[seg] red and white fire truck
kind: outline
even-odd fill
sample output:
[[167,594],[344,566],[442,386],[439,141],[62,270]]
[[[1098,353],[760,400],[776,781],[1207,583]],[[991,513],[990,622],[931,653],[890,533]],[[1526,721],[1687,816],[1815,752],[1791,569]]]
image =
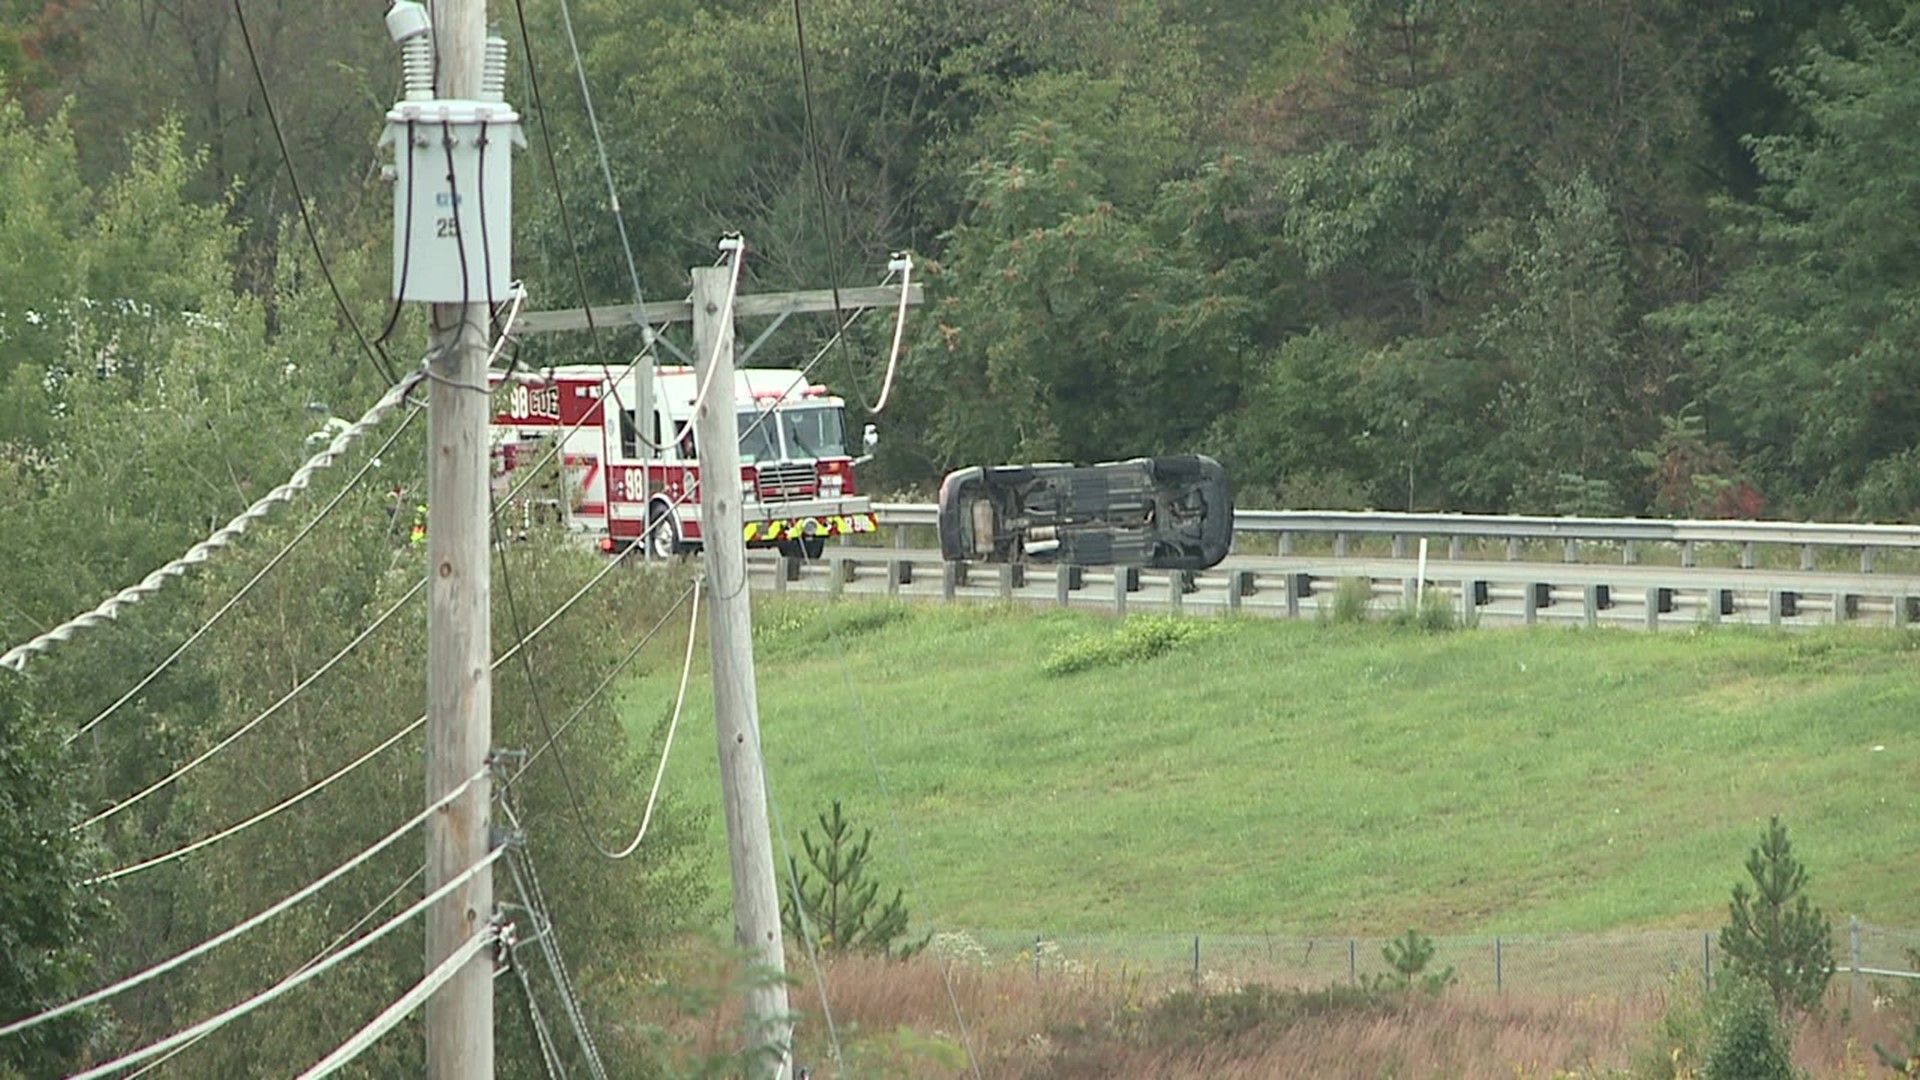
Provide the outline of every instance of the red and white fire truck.
[[[527,485],[515,499],[523,520],[554,518],[613,552],[644,540],[650,554],[663,557],[696,548],[703,539],[693,413],[699,386],[692,367],[634,367],[624,373],[596,365],[571,365],[544,370],[538,379],[515,383],[504,392],[505,407],[493,417],[493,483],[499,500],[521,484],[515,470],[537,466],[560,441],[558,481]],[[745,539],[750,546],[777,546],[786,554],[818,557],[828,536],[875,531],[876,524],[869,500],[858,492],[854,469],[877,439],[870,424],[858,445],[848,444],[844,402],[794,369],[750,368],[734,372]],[[651,417],[637,417],[639,379],[652,378]]]

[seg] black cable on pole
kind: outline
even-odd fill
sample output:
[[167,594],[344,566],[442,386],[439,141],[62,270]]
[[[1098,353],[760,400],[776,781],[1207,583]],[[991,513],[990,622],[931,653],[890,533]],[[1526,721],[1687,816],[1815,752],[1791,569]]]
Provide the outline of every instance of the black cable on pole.
[[[619,858],[614,850],[601,844],[588,828],[588,818],[567,764],[564,750],[557,740],[557,734],[546,712],[544,696],[540,690],[528,650],[521,650],[520,660],[532,700],[532,710],[539,722],[549,744],[555,749],[555,758],[580,834],[600,855],[610,859]],[[511,626],[516,639],[525,639],[524,627],[520,618],[511,580],[510,563],[505,538],[500,529],[496,507],[491,521],[495,547],[500,554],[499,562],[503,591]]]
[[[539,115],[542,147],[548,164],[555,202],[558,209],[583,313],[598,357],[601,343],[599,328],[594,315],[577,240],[557,165],[550,125],[535,61],[523,0],[514,0],[516,19],[521,35],[534,111]],[[664,444],[655,443],[647,436],[643,419],[636,417],[633,427],[636,440],[652,451],[664,450]],[[602,357],[601,366],[614,398],[615,407],[624,410],[624,403],[620,401],[618,381]],[[653,330],[642,311],[641,318],[646,334],[642,352],[653,349]],[[635,278],[636,301],[643,301]]]
[[[798,58],[803,94],[803,112],[808,156],[812,166],[828,265],[829,284],[837,323],[845,322],[839,284],[840,276],[837,252],[837,238],[832,227],[824,163],[820,153],[801,0],[792,0]],[[840,352],[851,386],[867,412],[873,412],[873,404],[866,398],[843,333],[837,337]]]
[[346,303],[323,253],[274,103],[261,67],[240,0],[233,0],[233,7],[246,51],[284,164],[288,174],[302,222],[322,274],[341,313],[347,321],[366,354],[370,357],[390,385],[399,381],[399,376],[390,359],[372,342],[368,340],[354,315]]

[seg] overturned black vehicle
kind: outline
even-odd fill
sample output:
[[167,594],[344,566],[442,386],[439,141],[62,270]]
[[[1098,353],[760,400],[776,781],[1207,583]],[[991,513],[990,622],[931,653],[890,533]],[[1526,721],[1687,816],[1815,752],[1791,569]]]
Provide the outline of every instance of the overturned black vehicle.
[[1115,565],[1191,570],[1210,568],[1224,559],[1232,542],[1233,501],[1226,471],[1209,456],[1183,455],[1129,460],[1086,466],[1051,464],[966,468],[948,474],[941,487],[938,524],[943,556],[949,560],[1056,562],[1084,566]]

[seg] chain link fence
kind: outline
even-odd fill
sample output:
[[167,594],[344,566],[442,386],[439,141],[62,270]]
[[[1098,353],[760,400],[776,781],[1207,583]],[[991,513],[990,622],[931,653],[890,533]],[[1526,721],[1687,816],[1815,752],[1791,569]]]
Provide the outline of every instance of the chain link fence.
[[[1383,952],[1392,938],[1223,934],[1173,935],[1062,935],[1010,932],[948,932],[935,935],[934,950],[963,963],[1028,970],[1037,979],[1117,974],[1190,978],[1203,985],[1224,987],[1251,982],[1308,988],[1361,983],[1393,972]],[[1468,992],[1629,996],[1658,990],[1681,978],[1710,984],[1722,963],[1716,930],[1654,930],[1604,933],[1432,936],[1433,954],[1424,969],[1427,974],[1451,970],[1455,987]],[[1920,978],[1920,931],[1886,928],[1846,918],[1835,921],[1835,986],[1863,1005],[1893,982]]]

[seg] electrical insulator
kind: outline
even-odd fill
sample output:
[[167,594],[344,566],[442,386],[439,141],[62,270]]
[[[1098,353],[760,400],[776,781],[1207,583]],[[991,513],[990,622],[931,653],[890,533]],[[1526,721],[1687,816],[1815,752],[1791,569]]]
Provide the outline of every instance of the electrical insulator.
[[507,43],[504,38],[496,35],[486,39],[485,58],[479,99],[488,102],[503,102],[505,98]]
[[424,5],[413,0],[399,0],[388,11],[385,18],[391,38],[402,48],[403,100],[425,101],[434,99],[434,50],[430,16]]

